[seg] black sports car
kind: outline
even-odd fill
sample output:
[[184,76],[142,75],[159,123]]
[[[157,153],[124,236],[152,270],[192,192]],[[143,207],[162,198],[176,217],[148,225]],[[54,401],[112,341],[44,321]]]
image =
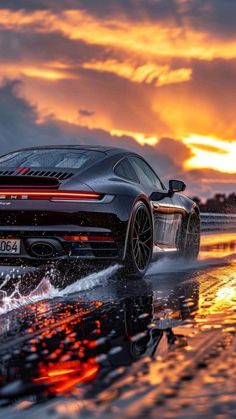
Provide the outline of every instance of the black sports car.
[[8,154],[0,158],[0,264],[11,261],[24,262],[71,261],[121,262],[128,274],[138,277],[144,276],[152,257],[168,252],[190,258],[196,258],[199,252],[200,232],[200,218],[198,205],[180,192],[185,191],[185,185],[182,181],[170,180],[168,190],[164,185],[155,172],[143,158],[136,154],[123,149],[91,146],[51,146],[25,149]]

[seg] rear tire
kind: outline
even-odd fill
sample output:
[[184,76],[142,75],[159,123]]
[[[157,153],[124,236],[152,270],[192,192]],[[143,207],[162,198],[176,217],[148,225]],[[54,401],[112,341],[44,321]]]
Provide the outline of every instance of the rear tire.
[[180,241],[181,256],[188,260],[193,260],[197,259],[199,253],[200,247],[200,219],[197,213],[193,212],[189,217],[188,222],[187,220],[187,225],[182,228],[182,231]]
[[150,263],[152,257],[153,247],[153,225],[151,216],[150,212],[147,207],[142,201],[138,201],[135,205],[133,211],[130,226],[129,232],[127,249],[125,261],[125,267],[124,272],[128,275],[135,278],[141,278],[144,276],[147,269]]

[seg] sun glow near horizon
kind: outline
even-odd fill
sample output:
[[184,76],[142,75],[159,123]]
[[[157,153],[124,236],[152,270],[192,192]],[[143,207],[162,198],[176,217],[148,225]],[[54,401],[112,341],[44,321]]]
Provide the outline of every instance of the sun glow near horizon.
[[184,138],[184,144],[188,146],[192,150],[193,156],[185,162],[184,168],[187,170],[194,169],[213,169],[225,173],[231,174],[236,173],[236,141],[231,141],[221,140],[215,137],[211,136],[205,136],[194,134],[192,134]]

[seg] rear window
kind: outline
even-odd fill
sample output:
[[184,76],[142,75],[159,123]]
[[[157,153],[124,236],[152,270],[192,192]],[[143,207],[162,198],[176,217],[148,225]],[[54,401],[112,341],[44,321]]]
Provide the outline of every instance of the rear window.
[[22,167],[37,168],[47,168],[70,169],[84,169],[86,166],[86,169],[94,163],[98,162],[104,157],[104,153],[99,151],[89,150],[79,150],[57,149],[47,149],[43,150],[34,150],[22,151],[9,154],[0,158],[0,168],[18,168]]

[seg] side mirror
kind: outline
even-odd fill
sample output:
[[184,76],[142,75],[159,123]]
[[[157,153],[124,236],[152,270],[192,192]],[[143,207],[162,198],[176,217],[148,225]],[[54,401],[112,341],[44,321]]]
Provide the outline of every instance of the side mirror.
[[186,185],[183,181],[177,180],[170,180],[169,183],[169,193],[172,195],[177,192],[182,192],[186,189]]
[[170,190],[161,192],[159,191],[153,192],[150,197],[150,200],[153,201],[159,201],[167,197],[171,197],[170,198],[177,192],[182,192],[186,189],[186,185],[183,181],[177,180],[170,180],[169,183],[169,189]]

